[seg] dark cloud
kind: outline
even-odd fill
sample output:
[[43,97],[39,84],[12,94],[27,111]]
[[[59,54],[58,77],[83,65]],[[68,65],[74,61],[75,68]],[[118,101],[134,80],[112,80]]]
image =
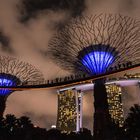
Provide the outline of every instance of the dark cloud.
[[22,2],[19,7],[21,15],[20,13],[20,19],[22,22],[26,22],[27,21],[31,18],[34,18],[38,15],[37,14],[45,10],[46,11],[50,11],[50,10],[55,12],[60,11],[64,12],[65,11],[69,11],[73,17],[80,15],[84,11],[86,6],[85,5],[85,0],[22,0]]
[[0,32],[0,48],[3,52],[4,51],[12,53],[13,51],[11,47],[10,46],[10,38],[9,40],[8,36],[4,35],[4,34],[1,30]]

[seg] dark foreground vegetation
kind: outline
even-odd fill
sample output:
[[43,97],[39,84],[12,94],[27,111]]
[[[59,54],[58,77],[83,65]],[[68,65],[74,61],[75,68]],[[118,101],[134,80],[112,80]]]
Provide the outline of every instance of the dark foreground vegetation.
[[[35,127],[32,123],[28,117],[24,116],[17,118],[13,115],[8,114],[5,118],[0,118],[0,140],[97,140],[94,138],[94,134],[92,137],[90,130],[83,128],[83,130],[78,133],[72,132],[68,134],[64,133],[62,133],[58,130],[57,129],[53,129],[47,130],[43,128]],[[114,124],[115,125],[112,125],[110,130],[109,137],[106,139],[104,140],[140,140],[140,106],[138,105],[134,105],[134,106],[130,108],[130,111],[126,120],[125,119],[124,127],[121,128]]]

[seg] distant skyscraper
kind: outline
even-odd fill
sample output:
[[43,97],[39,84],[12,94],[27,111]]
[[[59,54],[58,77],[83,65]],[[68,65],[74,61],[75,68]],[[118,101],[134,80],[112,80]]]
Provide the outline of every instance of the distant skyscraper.
[[113,118],[115,122],[120,124],[118,125],[121,127],[122,127],[124,122],[124,117],[123,112],[122,101],[121,97],[122,91],[120,86],[115,84],[109,84],[107,85],[106,86],[108,99],[109,109],[109,113],[110,113],[112,120]]
[[56,124],[57,129],[62,130],[60,131],[64,132],[79,131],[82,126],[82,92],[75,90],[77,89],[71,88],[73,89],[69,89],[59,90],[58,93],[58,107],[57,122],[57,126]]

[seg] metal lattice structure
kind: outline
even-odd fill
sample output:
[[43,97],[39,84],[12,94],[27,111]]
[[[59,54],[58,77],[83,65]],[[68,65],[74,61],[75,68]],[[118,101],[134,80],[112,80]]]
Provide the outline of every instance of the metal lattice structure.
[[[136,20],[130,17],[120,15],[116,14],[117,15],[109,14],[98,14],[100,15],[96,15],[88,17],[82,17],[74,19],[61,30],[60,29],[51,41],[50,40],[49,48],[50,56],[58,65],[67,70],[74,72],[80,71],[88,73],[91,75],[91,69],[84,65],[81,57],[84,56],[88,55],[88,58],[89,57],[89,53],[93,51],[107,52],[111,54],[113,54],[113,63],[107,67],[104,68],[109,69],[109,66],[115,66],[120,63],[124,63],[131,62],[134,64],[140,63],[140,30],[139,21]],[[89,58],[90,59],[88,60],[84,59],[88,65],[92,65],[91,64],[89,64],[92,58]],[[93,73],[93,75],[97,72]],[[101,54],[100,57],[101,59]]]
[[[120,70],[122,64],[126,64],[135,65],[140,64],[140,22],[130,17],[125,16],[117,14],[99,14],[86,17],[81,17],[74,19],[57,32],[53,39],[49,42],[49,48],[48,52],[49,52],[51,58],[60,66],[64,69],[76,73],[82,72],[92,76],[101,74],[105,74],[108,70],[109,71],[111,67],[119,66]],[[94,88],[94,106],[95,110],[94,117],[94,135],[95,139],[108,139],[110,134],[110,126],[112,125],[111,118],[109,112],[109,108],[107,100],[107,94],[105,86],[105,82],[103,78],[95,81]]]
[[42,73],[33,66],[31,64],[21,61],[20,61],[15,58],[13,58],[5,56],[0,56],[0,74],[2,73],[9,74],[15,76],[21,81],[20,84],[26,83],[30,81],[43,81],[44,79]]
[[[24,85],[28,84],[29,81],[44,81],[42,73],[39,71],[33,66],[29,64],[18,60],[14,58],[4,56],[0,56],[0,86],[5,87],[3,86],[10,87],[15,86],[15,87],[20,85]],[[0,90],[0,116],[2,116],[5,109],[5,105],[7,97],[13,92],[12,89],[4,88],[6,89],[2,88]]]

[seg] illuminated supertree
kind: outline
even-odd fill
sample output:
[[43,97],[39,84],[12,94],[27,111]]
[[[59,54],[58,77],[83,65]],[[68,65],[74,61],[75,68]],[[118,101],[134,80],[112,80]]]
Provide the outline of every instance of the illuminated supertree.
[[[0,56],[0,86],[5,87],[3,86],[10,87],[15,87],[19,85],[27,84],[30,81],[43,81],[43,76],[36,68],[29,64],[18,60],[14,58],[4,56]],[[5,109],[5,106],[7,98],[13,91],[13,90],[6,88],[1,88],[0,91],[0,116],[4,116],[3,115]]]
[[[74,19],[60,30],[56,34],[49,44],[49,49],[48,51],[52,60],[53,60],[64,69],[76,73],[80,72],[88,74],[92,76],[105,73],[110,69],[108,68],[121,64],[130,63],[135,64],[140,63],[140,30],[139,21],[136,20],[130,17],[120,15],[116,14],[101,14],[88,17],[81,17]],[[107,95],[104,83],[104,79],[100,79],[95,81],[94,88],[94,105],[95,109],[94,118],[94,135],[96,138],[101,137],[99,139],[105,138],[106,132],[109,125],[110,116],[108,110]]]

